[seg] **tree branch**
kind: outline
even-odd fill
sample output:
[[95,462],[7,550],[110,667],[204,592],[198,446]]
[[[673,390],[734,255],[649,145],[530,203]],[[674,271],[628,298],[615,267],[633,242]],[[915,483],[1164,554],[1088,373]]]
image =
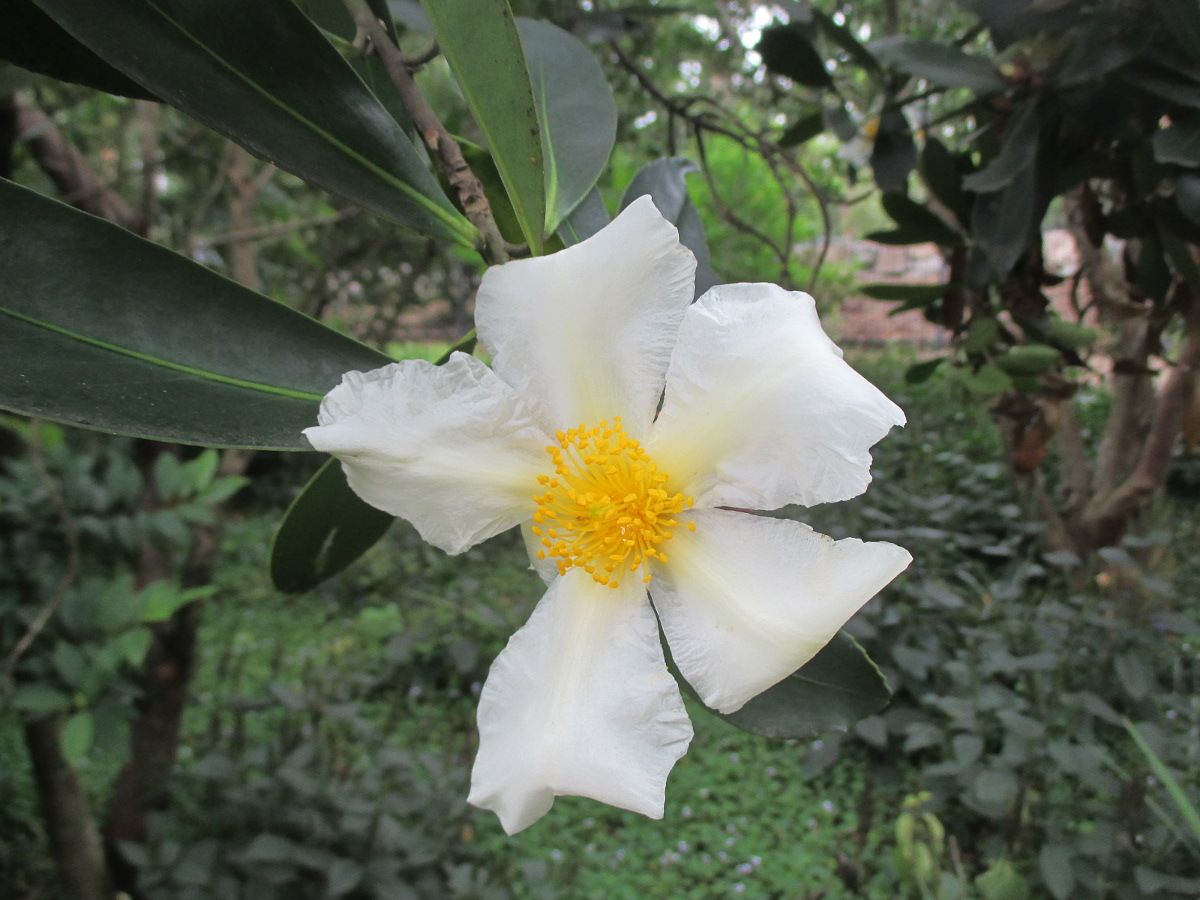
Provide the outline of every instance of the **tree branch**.
[[483,244],[477,249],[491,265],[509,261],[508,250],[497,226],[481,183],[467,164],[458,145],[449,134],[415,82],[404,57],[364,0],[342,0],[355,22],[358,33],[368,39],[371,47],[382,63],[422,138],[439,167],[457,193],[466,217],[480,232]]

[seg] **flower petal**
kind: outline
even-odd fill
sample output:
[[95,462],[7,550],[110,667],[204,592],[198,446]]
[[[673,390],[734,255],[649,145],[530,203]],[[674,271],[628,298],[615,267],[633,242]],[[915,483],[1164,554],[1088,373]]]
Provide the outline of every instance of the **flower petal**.
[[907,567],[912,558],[906,550],[888,543],[865,543],[856,539],[833,540],[798,522],[723,510],[699,510],[688,515],[698,524],[695,533],[679,528],[667,546],[668,564],[655,563],[650,585],[653,602],[678,670],[710,707],[728,714],[753,697],[792,673],[815,655],[865,602]]
[[529,826],[549,810],[556,795],[580,795],[657,818],[663,815],[666,778],[675,761],[685,753],[693,732],[676,683],[665,667],[656,621],[639,578],[615,590],[600,586],[579,569],[555,580],[525,626],[515,634],[493,664],[481,695],[478,713],[481,746],[474,765],[469,803],[495,811],[509,835]]
[[514,391],[476,358],[456,352],[443,367],[411,359],[366,373],[352,372],[322,400],[318,426],[304,430],[313,447],[341,458],[351,488],[369,504],[413,523],[425,540],[452,554],[459,552],[532,516],[538,474],[550,465],[544,449],[551,443]]
[[679,242],[677,230],[660,215],[648,196],[635,201],[605,228],[587,240],[552,255],[516,261],[486,271],[476,299],[476,322],[481,341],[492,351],[495,371],[531,403],[541,425],[550,433],[582,423],[593,425],[617,415],[623,418],[626,432],[641,440],[656,410],[680,319],[692,298],[696,258]]
[[823,332],[811,297],[767,284],[742,284],[714,287],[687,311],[668,372],[665,402],[646,447],[662,471],[670,473],[674,489],[693,496],[698,507],[721,506],[772,510],[789,503],[810,505],[847,499],[863,492],[870,480],[870,447],[905,418],[901,410],[843,361],[841,352]]

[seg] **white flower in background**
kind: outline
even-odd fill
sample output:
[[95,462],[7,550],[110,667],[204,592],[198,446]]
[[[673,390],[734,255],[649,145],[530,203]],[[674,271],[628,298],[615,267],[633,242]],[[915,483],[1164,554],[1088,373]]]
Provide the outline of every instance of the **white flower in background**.
[[830,539],[797,522],[739,512],[838,501],[860,494],[870,481],[868,448],[905,419],[900,409],[849,367],[821,329],[811,297],[762,283],[717,286],[692,305],[695,259],[645,196],[594,237],[551,256],[517,261],[486,271],[477,298],[477,334],[493,354],[493,367],[458,352],[443,366],[408,360],[368,373],[351,372],[322,402],[318,426],[305,431],[313,446],[341,458],[350,485],[366,502],[412,522],[427,541],[454,554],[522,523],[549,588],[529,619],[495,660],[480,697],[480,743],[468,801],[495,811],[510,834],[545,815],[556,796],[571,793],[661,818],[666,776],[692,738],[692,729],[660,645],[660,624],[678,669],[708,705],[727,714],[796,670],[817,653],[864,603],[908,565],[911,555],[893,544]]

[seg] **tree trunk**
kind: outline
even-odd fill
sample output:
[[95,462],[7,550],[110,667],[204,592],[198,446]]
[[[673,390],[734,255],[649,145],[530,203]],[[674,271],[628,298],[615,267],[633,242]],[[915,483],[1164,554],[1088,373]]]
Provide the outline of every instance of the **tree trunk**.
[[60,715],[25,723],[24,727],[26,743],[32,763],[52,852],[64,895],[71,900],[109,900],[113,897],[102,844],[83,785],[76,771],[64,756],[61,745],[61,733],[65,718]]

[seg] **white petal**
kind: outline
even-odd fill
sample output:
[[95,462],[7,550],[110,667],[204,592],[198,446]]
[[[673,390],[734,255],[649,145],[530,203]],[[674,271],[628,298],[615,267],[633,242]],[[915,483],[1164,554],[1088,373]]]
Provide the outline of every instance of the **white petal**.
[[789,503],[814,504],[847,499],[864,491],[870,480],[870,447],[905,418],[901,410],[842,360],[841,352],[823,332],[811,297],[766,284],[717,286],[705,294],[686,314],[668,372],[665,403],[646,448],[661,469],[671,475],[673,488],[695,497],[697,507],[718,506],[772,510]]
[[696,260],[679,241],[677,230],[660,215],[648,196],[631,203],[613,222],[591,238],[552,255],[512,262],[486,271],[476,299],[476,322],[481,341],[492,351],[495,371],[528,399],[543,427],[549,432],[622,416],[626,432],[641,440],[654,415],[680,319],[691,300]]
[[730,713],[810,660],[865,602],[907,567],[912,558],[903,548],[887,543],[865,543],[856,539],[833,540],[797,522],[722,510],[699,510],[688,515],[698,524],[695,533],[679,528],[665,546],[669,563],[655,563],[650,591],[675,664],[708,706]]
[[351,488],[370,505],[413,522],[425,540],[453,554],[530,518],[535,505],[531,498],[538,489],[537,475],[551,468],[545,449],[550,442],[513,390],[478,360],[458,352],[440,368],[424,361],[408,360],[366,373],[351,372],[322,400],[318,426],[304,431],[312,445],[341,459]]
[[523,829],[548,812],[556,795],[580,795],[659,819],[663,814],[666,778],[675,761],[685,753],[693,732],[676,683],[666,669],[655,619],[640,579],[632,579],[617,590],[601,587],[579,569],[555,580],[526,625],[514,635],[493,664],[481,695],[478,713],[480,748],[474,765],[469,803],[495,811],[509,835]]

